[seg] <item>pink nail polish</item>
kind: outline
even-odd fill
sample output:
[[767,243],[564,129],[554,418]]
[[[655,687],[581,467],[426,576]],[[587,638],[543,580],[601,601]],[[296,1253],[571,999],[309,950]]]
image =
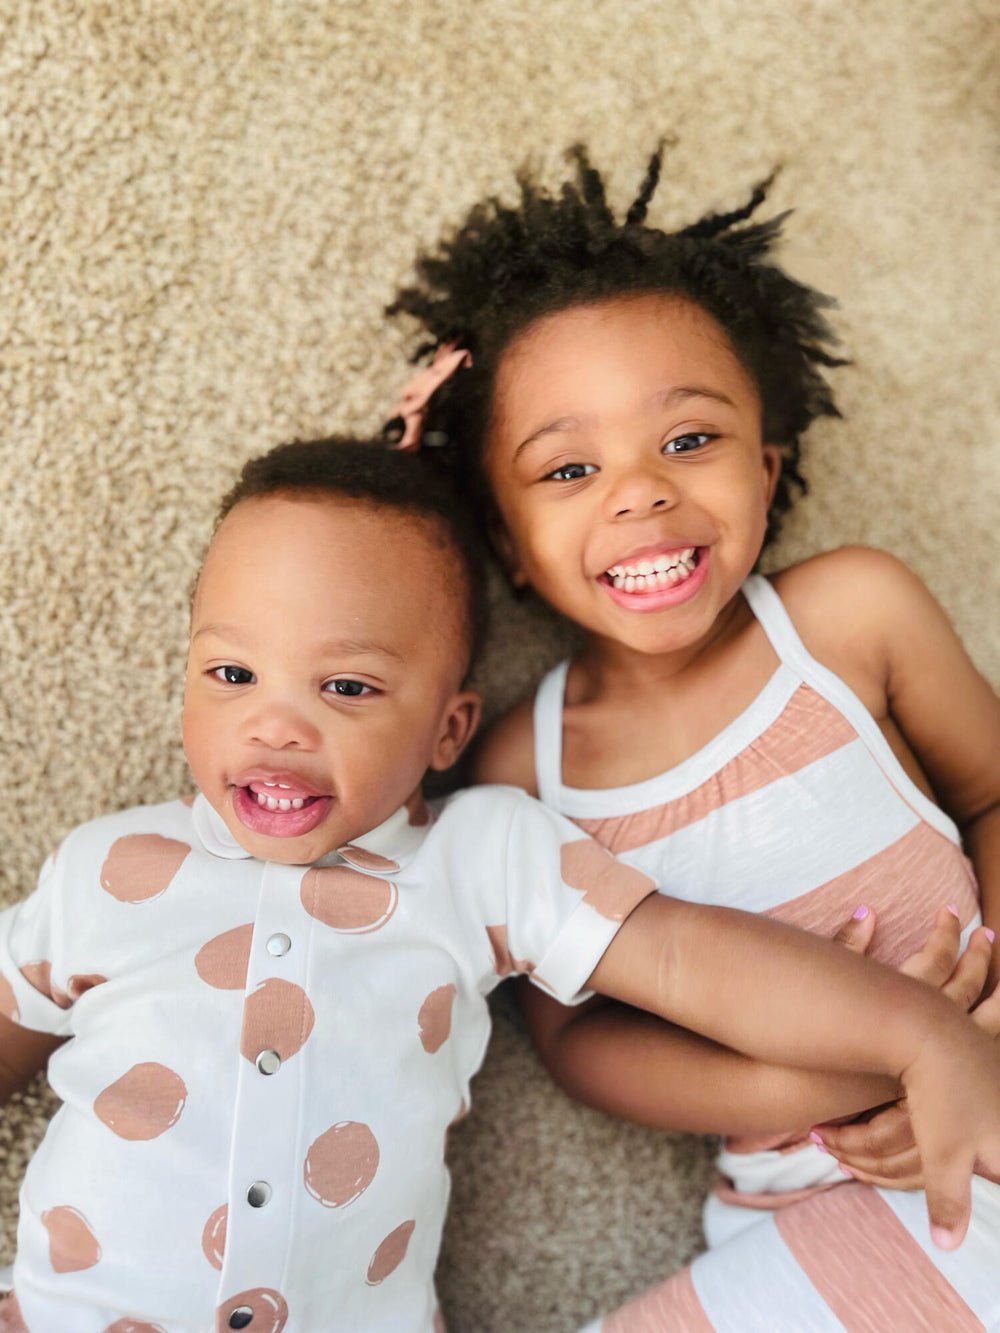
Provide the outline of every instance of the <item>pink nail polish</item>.
[[820,1151],[826,1153],[828,1150],[819,1134],[815,1131],[810,1131],[809,1136],[810,1140],[818,1147]]
[[853,914],[852,919],[859,920],[866,918],[870,912],[866,905],[860,905]]
[[852,1176],[852,1172],[848,1168],[842,1164],[838,1164],[840,1172],[846,1176]]
[[995,932],[990,927],[985,927],[985,932],[990,943],[992,944],[995,939]]
[[948,911],[957,918],[959,917],[959,911],[956,905],[950,904],[948,906]]
[[949,1251],[954,1250],[957,1246],[957,1242],[954,1234],[944,1228],[932,1226],[930,1228],[930,1234],[932,1241],[936,1247],[942,1250]]

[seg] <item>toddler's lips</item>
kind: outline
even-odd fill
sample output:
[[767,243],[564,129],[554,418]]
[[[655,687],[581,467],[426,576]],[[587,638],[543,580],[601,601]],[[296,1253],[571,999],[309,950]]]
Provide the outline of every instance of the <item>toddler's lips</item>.
[[254,782],[248,785],[233,787],[233,809],[240,822],[253,832],[270,836],[287,838],[300,836],[309,832],[319,824],[325,816],[333,800],[332,796],[304,795],[290,787],[281,788],[276,785]]
[[657,557],[612,567],[597,580],[616,604],[631,610],[653,611],[685,602],[699,590],[707,577],[709,561],[709,549],[705,547],[693,547],[661,558]]

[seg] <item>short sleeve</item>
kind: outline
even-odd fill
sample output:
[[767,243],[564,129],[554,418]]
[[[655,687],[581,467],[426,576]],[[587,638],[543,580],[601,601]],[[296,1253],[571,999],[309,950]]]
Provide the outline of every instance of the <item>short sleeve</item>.
[[50,857],[42,868],[37,888],[27,899],[0,914],[0,1013],[26,1028],[58,1035],[67,1035],[70,1031],[69,1009],[72,1003],[71,997],[54,983],[52,978],[53,962],[58,937],[62,934],[56,908],[56,880],[55,857]]
[[505,865],[507,916],[505,939],[494,943],[495,956],[504,945],[507,955],[496,960],[509,972],[528,972],[534,983],[568,1005],[586,999],[585,983],[626,918],[657,886],[647,875],[620,861],[567,820],[521,792],[511,819]]

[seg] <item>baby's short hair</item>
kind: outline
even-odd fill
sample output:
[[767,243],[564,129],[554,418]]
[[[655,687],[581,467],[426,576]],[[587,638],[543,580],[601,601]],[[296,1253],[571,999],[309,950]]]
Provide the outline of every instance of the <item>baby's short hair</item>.
[[455,479],[431,466],[427,458],[387,448],[384,442],[337,436],[313,441],[299,441],[283,444],[246,462],[237,481],[219,505],[216,528],[241,501],[288,494],[305,498],[338,497],[423,520],[443,536],[457,556],[464,587],[464,624],[468,654],[467,675],[482,650],[487,628],[487,602],[484,594],[486,550],[477,525]]

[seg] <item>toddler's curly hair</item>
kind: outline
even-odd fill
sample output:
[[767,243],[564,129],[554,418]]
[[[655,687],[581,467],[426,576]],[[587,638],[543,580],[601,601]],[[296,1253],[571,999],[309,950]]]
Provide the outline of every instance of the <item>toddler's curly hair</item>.
[[538,319],[565,309],[633,294],[671,293],[695,303],[716,319],[757,387],[763,404],[763,440],[780,447],[783,460],[764,544],[773,539],[795,488],[806,489],[799,470],[801,434],[818,415],[840,415],[821,368],[846,364],[828,349],[837,341],[822,311],[835,302],[816,290],[796,282],[769,258],[787,214],[741,227],[765,199],[772,177],[757,186],[745,206],[725,214],[709,214],[678,231],[668,232],[646,225],[647,208],[661,178],[663,144],[652,156],[636,198],[620,223],[608,205],[604,182],[581,145],[570,150],[576,174],[553,196],[525,170],[519,174],[520,200],[513,208],[492,197],[475,205],[453,236],[416,262],[417,282],[400,290],[386,313],[415,316],[429,336],[415,352],[415,361],[443,342],[454,341],[472,353],[473,366],[455,375],[431,398],[423,435],[491,519],[496,516],[483,468],[483,447],[490,424],[492,387],[504,348]]

